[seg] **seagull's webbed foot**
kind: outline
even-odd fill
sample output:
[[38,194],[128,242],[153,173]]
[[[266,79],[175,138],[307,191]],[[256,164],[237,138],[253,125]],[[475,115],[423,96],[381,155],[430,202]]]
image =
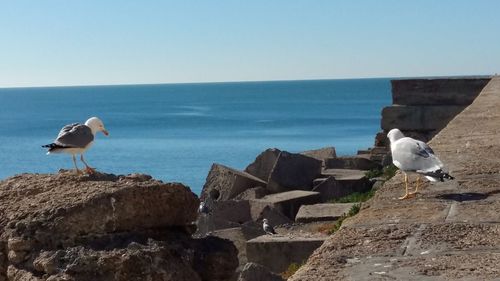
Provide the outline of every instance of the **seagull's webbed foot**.
[[86,173],[92,175],[90,174],[95,174],[96,170],[95,172],[95,169],[88,166],[85,168]]
[[400,200],[410,199],[410,198],[414,197],[416,193],[407,193],[403,196],[398,198]]
[[79,169],[75,169],[75,173],[78,175],[80,175],[84,173]]
[[410,192],[410,195],[414,195],[419,193],[420,181],[420,177],[417,177],[416,183],[416,187],[414,192]]

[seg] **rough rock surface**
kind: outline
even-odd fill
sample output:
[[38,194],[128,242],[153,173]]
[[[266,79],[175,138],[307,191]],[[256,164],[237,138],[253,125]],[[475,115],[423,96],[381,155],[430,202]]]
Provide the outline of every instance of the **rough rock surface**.
[[[448,167],[455,180],[443,183],[430,184],[426,182],[423,186],[422,192],[412,199],[401,201],[396,198],[404,193],[403,176],[399,173],[378,190],[373,198],[365,204],[358,215],[345,221],[342,228],[327,240],[289,280],[494,280],[500,280],[500,215],[500,178],[499,174],[500,142],[499,134],[500,114],[500,77],[493,78],[473,103],[447,125],[430,143],[436,153]],[[410,183],[414,188],[415,182],[413,177]]]
[[248,173],[240,171],[218,164],[213,164],[209,173],[207,176],[206,182],[202,189],[201,198],[202,200],[206,200],[210,195],[210,193],[216,191],[219,196],[216,200],[222,201],[231,199],[248,189],[260,186],[265,186],[266,182]]
[[267,188],[270,192],[275,193],[293,190],[311,190],[313,180],[321,174],[322,162],[314,158],[299,154],[295,154],[284,151],[282,151],[279,155],[273,168],[269,176]]
[[54,280],[224,280],[230,278],[238,264],[236,248],[228,241],[217,238],[192,239],[190,223],[195,220],[199,200],[188,188],[179,183],[163,183],[145,175],[116,176],[108,174],[80,175],[64,171],[54,175],[24,174],[12,177],[0,182],[0,258],[0,280]]

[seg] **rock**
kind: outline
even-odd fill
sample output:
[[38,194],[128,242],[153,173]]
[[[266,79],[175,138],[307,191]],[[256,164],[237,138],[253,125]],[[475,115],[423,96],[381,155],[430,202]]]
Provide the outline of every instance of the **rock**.
[[392,87],[392,96],[394,104],[403,105],[470,105],[481,91],[492,78],[460,78],[444,79],[440,78],[438,79],[400,79],[391,81]]
[[208,198],[210,193],[216,191],[220,194],[217,199],[219,201],[229,200],[246,190],[252,188],[259,186],[265,186],[266,182],[248,173],[240,171],[218,164],[213,164],[207,178],[200,197],[203,201]]
[[260,199],[254,201],[254,202],[272,206],[277,209],[283,214],[292,220],[294,219],[300,207],[300,206],[310,204],[318,203],[320,199],[320,194],[317,192],[298,190],[291,191],[279,193],[268,195]]
[[259,178],[264,181],[268,182],[267,181],[272,170],[281,151],[281,150],[274,148],[268,149],[263,152],[257,156],[253,163],[246,167],[245,172],[246,172]]
[[381,165],[368,159],[364,157],[354,156],[356,157],[343,157],[327,159],[325,161],[325,169],[346,169],[363,170],[380,169]]
[[417,131],[440,130],[448,124],[450,120],[462,111],[466,107],[459,105],[427,106],[414,106],[392,105],[394,106],[385,107],[382,111],[382,118],[381,125],[382,129],[388,131],[394,128],[398,128],[403,131]]
[[239,276],[238,281],[284,281],[284,280],[280,275],[272,273],[269,269],[261,265],[254,263],[247,263],[244,267]]
[[280,273],[286,270],[291,263],[296,263],[300,264],[307,260],[307,259],[316,248],[320,247],[327,237],[317,238],[319,237],[292,237],[276,235],[263,235],[248,241],[247,244],[247,258],[249,262],[252,262],[265,265],[273,272]]
[[336,220],[348,213],[351,208],[356,204],[354,203],[328,203],[324,204],[303,205],[299,210],[294,221],[298,222],[305,223],[321,221],[331,221]]
[[312,190],[312,181],[321,174],[322,162],[313,158],[299,154],[294,154],[282,151],[279,155],[269,177],[267,188],[270,192],[275,193],[298,189],[301,190]]
[[323,161],[326,159],[332,158],[336,158],[337,157],[335,148],[333,147],[326,147],[324,148],[323,148],[301,152],[300,154],[317,159],[318,160]]
[[218,238],[192,239],[189,229],[196,216],[199,200],[185,185],[174,183],[163,183],[146,176],[117,176],[108,174],[78,175],[71,172],[62,172],[55,175],[23,174],[0,181],[0,242],[0,280],[43,280],[77,280],[181,280],[227,280],[233,276],[238,265],[237,250],[230,241]]
[[236,196],[234,199],[239,200],[249,200],[258,199],[263,197],[268,194],[268,192],[266,188],[261,186],[256,186],[258,187],[248,189]]

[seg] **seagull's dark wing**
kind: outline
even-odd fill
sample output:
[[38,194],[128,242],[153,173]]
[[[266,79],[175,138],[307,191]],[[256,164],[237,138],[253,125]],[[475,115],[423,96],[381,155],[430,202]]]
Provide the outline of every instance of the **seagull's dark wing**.
[[275,230],[274,229],[271,225],[267,224],[265,224],[264,227],[264,231],[268,233],[276,234]]
[[67,125],[62,128],[59,134],[54,143],[63,147],[79,148],[83,148],[85,147],[94,140],[94,136],[89,126],[77,123],[72,123],[74,124]]
[[433,154],[434,156],[434,152],[430,146],[425,143],[421,141],[415,140],[415,144],[412,148],[412,153],[413,153],[422,157],[427,158],[432,156]]

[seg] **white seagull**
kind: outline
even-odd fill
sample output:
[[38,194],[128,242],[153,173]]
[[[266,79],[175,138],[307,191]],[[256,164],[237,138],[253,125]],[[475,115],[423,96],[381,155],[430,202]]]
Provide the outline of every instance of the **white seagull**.
[[[444,181],[444,179],[455,179],[443,170],[444,166],[443,164],[434,153],[430,146],[423,142],[409,137],[405,137],[399,129],[391,129],[387,136],[390,142],[393,164],[397,167],[404,173],[404,177],[406,192],[404,196],[398,199],[406,199],[418,192],[420,178],[419,175],[422,175],[431,181]],[[408,174],[415,173],[417,176],[416,188],[414,192],[410,193],[408,191]]]
[[268,220],[264,218],[263,221],[263,229],[267,234],[271,235],[276,234],[276,233],[273,227],[269,224],[268,225]]
[[41,147],[48,148],[47,154],[58,153],[67,153],[72,155],[73,162],[77,173],[81,173],[76,163],[75,154],[81,154],[80,158],[86,167],[86,172],[90,174],[94,173],[95,169],[90,167],[85,161],[83,157],[83,153],[90,148],[93,143],[96,133],[101,132],[108,137],[109,134],[107,130],[106,130],[102,121],[96,117],[91,117],[83,124],[75,123],[67,125],[62,128],[54,142],[50,144],[44,145]]

